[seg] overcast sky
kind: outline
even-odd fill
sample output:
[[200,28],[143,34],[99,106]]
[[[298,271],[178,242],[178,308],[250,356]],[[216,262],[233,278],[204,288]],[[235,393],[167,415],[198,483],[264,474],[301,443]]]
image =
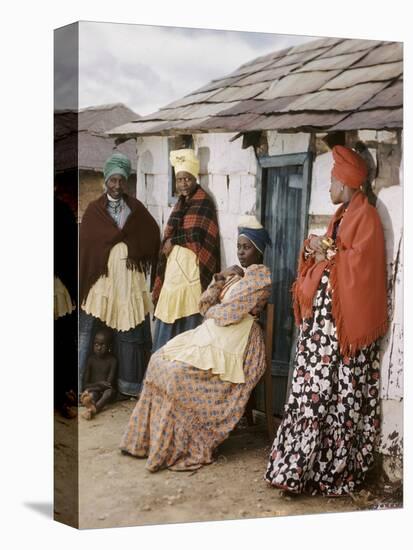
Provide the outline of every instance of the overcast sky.
[[[123,24],[81,22],[79,33],[79,107],[122,102],[141,115],[148,114],[197,89],[213,79],[224,76],[244,63],[269,52],[315,39],[311,37],[245,32],[221,31]],[[70,99],[70,87],[67,75],[71,72],[70,59],[75,48],[75,41],[61,39],[61,47],[55,47],[55,58],[59,67],[57,73],[58,83],[55,96],[55,108],[73,108]]]

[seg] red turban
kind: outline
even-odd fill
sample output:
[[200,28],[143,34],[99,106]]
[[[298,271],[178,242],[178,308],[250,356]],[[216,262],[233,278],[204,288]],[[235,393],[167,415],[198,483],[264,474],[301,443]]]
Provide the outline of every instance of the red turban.
[[360,155],[351,149],[340,145],[335,145],[332,150],[334,161],[334,165],[332,171],[332,175],[338,179],[343,184],[356,189],[360,187],[366,180],[368,172],[368,168],[366,163]]

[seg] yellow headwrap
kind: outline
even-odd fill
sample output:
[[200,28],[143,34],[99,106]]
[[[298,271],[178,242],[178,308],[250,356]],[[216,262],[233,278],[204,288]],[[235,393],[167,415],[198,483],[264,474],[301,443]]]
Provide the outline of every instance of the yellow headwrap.
[[196,157],[193,149],[178,149],[180,150],[170,151],[170,161],[175,170],[175,174],[185,171],[191,174],[196,178],[198,178],[200,165],[198,158]]

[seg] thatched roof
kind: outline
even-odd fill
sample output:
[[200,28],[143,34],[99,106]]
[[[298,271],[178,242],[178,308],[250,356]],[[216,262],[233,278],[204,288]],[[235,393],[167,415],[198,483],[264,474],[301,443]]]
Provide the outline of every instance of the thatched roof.
[[69,110],[55,112],[54,118],[55,124],[55,170],[59,171],[77,167],[84,170],[102,171],[105,161],[115,150],[124,153],[130,158],[132,165],[132,171],[136,172],[136,145],[134,141],[129,141],[116,146],[114,138],[108,136],[107,131],[116,126],[136,119],[140,116],[120,102],[116,104],[102,105],[83,109],[78,112]]
[[245,132],[263,130],[294,131],[329,131],[359,129],[388,129],[401,128],[403,115],[403,52],[401,43],[365,40],[325,38],[271,53],[244,64],[232,73],[209,83],[201,88],[151,114],[113,129],[109,134],[119,137],[142,135],[169,135],[208,132]]

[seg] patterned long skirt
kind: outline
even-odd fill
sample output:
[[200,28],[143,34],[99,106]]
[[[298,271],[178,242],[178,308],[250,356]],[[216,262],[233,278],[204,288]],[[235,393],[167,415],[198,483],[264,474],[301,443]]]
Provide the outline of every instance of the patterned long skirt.
[[285,407],[284,416],[273,444],[265,477],[266,481],[274,486],[298,493],[322,494],[330,496],[345,495],[355,490],[363,480],[373,461],[373,451],[380,418],[379,389],[379,346],[377,341],[359,351],[354,358],[340,356],[333,314],[328,271],[322,277],[315,301],[312,318],[303,321],[298,339],[291,393]]
[[176,470],[192,470],[212,462],[214,450],[227,438],[242,416],[252,390],[258,382],[265,370],[265,349],[262,331],[258,324],[254,323],[251,330],[244,358],[245,383],[239,384],[224,381],[209,371],[200,370],[182,362],[165,360],[162,356],[162,350],[155,353],[150,361],[140,398],[131,416],[120,445],[121,450],[137,457],[147,457],[146,468],[152,472],[164,467]]

